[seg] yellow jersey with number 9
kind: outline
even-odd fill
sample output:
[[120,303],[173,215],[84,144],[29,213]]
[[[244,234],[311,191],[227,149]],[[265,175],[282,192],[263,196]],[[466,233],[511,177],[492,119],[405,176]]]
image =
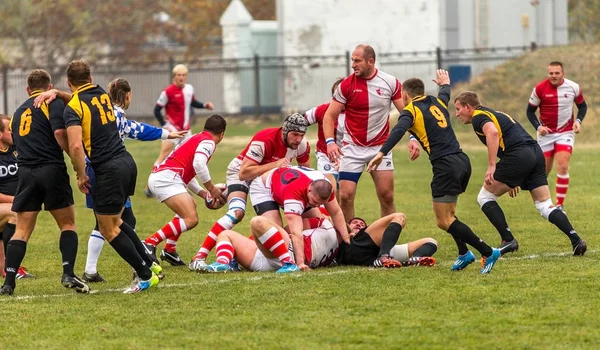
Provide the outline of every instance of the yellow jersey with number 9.
[[108,95],[101,87],[89,83],[80,87],[73,93],[72,98],[65,109],[64,118],[67,128],[71,126],[78,125],[82,126],[82,140],[86,154],[92,165],[99,164],[111,159],[125,154],[125,148],[119,134],[111,100]]

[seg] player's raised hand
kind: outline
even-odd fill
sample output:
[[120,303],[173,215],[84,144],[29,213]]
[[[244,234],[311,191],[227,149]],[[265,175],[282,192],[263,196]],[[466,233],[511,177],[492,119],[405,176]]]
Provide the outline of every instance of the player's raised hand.
[[413,161],[417,159],[419,157],[420,153],[420,146],[417,140],[411,139],[408,144],[408,148],[410,156],[411,161]]
[[44,102],[49,103],[56,99],[58,91],[56,89],[52,89],[42,93],[35,98],[33,104],[35,108],[40,108],[40,107]]
[[383,159],[384,155],[382,152],[378,152],[374,158],[368,163],[367,168],[367,172],[375,171],[377,168],[381,163]]
[[437,73],[437,77],[438,78],[431,80],[439,86],[445,85],[449,85],[450,84],[450,80],[449,76],[448,71],[447,71],[443,69],[439,69],[435,72]]
[[183,130],[181,131],[177,131],[169,132],[168,137],[166,138],[171,139],[176,139],[183,138],[188,132],[187,130]]

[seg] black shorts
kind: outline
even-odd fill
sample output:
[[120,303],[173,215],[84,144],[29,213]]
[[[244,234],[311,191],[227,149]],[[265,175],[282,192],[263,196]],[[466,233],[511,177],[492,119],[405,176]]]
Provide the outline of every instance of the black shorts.
[[432,167],[433,177],[430,185],[433,198],[442,197],[448,195],[458,195],[465,192],[471,175],[471,166],[469,158],[466,154],[461,152],[445,156],[432,162]]
[[500,160],[496,165],[496,170],[494,174],[494,179],[503,183],[512,188],[518,186],[525,190],[531,190],[548,184],[547,179],[547,175],[545,169],[545,161],[543,153],[540,147],[536,144],[532,144],[519,147],[504,154]]
[[120,213],[124,206],[128,197],[134,194],[135,190],[137,174],[137,167],[131,155],[127,152],[125,155],[109,160],[98,165],[92,165],[96,176],[96,180],[93,195],[93,199],[95,207],[95,212],[102,215],[115,215]]
[[351,240],[350,244],[342,242],[339,247],[338,255],[336,260],[339,265],[373,266],[374,261],[377,259],[380,249],[364,229],[356,234]]
[[18,173],[18,183],[16,192],[12,206],[12,211],[16,212],[39,211],[42,209],[42,203],[47,211],[65,208],[74,204],[72,190],[66,166],[63,162],[63,164],[49,164],[36,167],[19,166]]

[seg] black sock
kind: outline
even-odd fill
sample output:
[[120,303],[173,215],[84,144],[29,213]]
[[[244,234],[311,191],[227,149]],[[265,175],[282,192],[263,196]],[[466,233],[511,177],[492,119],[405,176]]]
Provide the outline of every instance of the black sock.
[[140,279],[146,280],[151,279],[152,273],[148,266],[140,256],[137,252],[131,240],[126,234],[121,231],[110,243],[110,244],[115,250],[137,273]]
[[389,255],[391,249],[395,246],[398,241],[400,234],[402,230],[402,226],[398,223],[394,222],[391,222],[384,231],[378,257],[379,257],[385,254]]
[[453,237],[454,240],[457,246],[459,255],[463,255],[467,253],[469,250],[466,244],[455,237]]
[[488,245],[475,234],[468,226],[457,219],[449,227],[447,232],[457,239],[466,243],[472,246],[480,252],[482,256],[489,257],[492,253],[492,248]]
[[27,242],[20,240],[11,240],[8,245],[7,250],[5,270],[6,272],[6,277],[3,285],[11,286],[14,290],[16,276],[18,269],[21,263],[24,258],[26,252]]
[[131,207],[127,208],[126,206],[123,211],[121,218],[125,223],[135,230],[136,225],[137,221],[135,216]]
[[506,221],[505,215],[500,207],[496,201],[487,201],[481,208],[484,213],[492,224],[497,230],[501,237],[503,241],[512,241],[514,238]]
[[573,246],[579,242],[580,238],[572,226],[567,216],[560,209],[555,209],[549,214],[548,218],[549,222],[550,222],[559,228],[570,240]]
[[59,247],[62,255],[63,274],[66,274],[70,276],[74,276],[74,267],[77,254],[78,246],[78,237],[76,232],[71,230],[66,230],[61,232],[59,243]]
[[413,252],[413,257],[431,257],[437,250],[437,245],[432,242],[427,242]]
[[16,224],[6,223],[4,227],[2,235],[2,239],[4,244],[4,249],[5,257],[7,251],[8,243],[14,234],[16,229]]
[[148,266],[152,265],[153,261],[149,255],[145,247],[137,235],[134,229],[130,227],[127,223],[123,222],[120,227],[121,230],[132,242],[136,251]]

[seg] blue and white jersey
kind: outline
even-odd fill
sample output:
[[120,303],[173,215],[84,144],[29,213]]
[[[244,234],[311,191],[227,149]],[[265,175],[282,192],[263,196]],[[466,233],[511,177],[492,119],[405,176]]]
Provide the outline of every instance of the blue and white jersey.
[[125,112],[121,107],[114,105],[114,113],[116,120],[119,133],[122,140],[128,139],[137,139],[143,141],[150,141],[160,139],[166,139],[169,134],[167,130],[143,123],[127,119]]

